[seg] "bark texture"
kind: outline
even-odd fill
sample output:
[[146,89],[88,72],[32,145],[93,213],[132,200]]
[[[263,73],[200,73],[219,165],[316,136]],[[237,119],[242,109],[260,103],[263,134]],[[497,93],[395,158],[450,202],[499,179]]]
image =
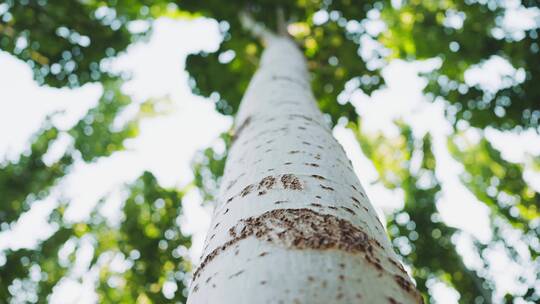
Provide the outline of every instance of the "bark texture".
[[261,66],[254,76],[244,97],[237,117],[234,141],[227,162],[218,204],[215,210],[211,227],[206,240],[201,264],[195,271],[188,300],[189,304],[218,303],[231,304],[254,303],[420,303],[422,299],[398,260],[375,213],[342,148],[333,137],[318,108],[310,88],[309,78],[303,55],[287,37],[272,37],[261,59]]

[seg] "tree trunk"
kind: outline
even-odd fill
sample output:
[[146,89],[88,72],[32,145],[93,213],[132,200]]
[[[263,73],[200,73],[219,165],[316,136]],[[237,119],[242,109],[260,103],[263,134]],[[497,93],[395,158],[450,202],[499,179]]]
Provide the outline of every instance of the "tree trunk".
[[201,264],[194,274],[188,304],[217,303],[234,304],[250,303],[421,303],[421,297],[397,259],[383,228],[367,198],[342,148],[334,138],[315,102],[311,89],[305,59],[291,40],[285,37],[271,37],[261,59],[261,64],[246,92],[236,119],[236,131],[227,161],[218,203],[206,241]]

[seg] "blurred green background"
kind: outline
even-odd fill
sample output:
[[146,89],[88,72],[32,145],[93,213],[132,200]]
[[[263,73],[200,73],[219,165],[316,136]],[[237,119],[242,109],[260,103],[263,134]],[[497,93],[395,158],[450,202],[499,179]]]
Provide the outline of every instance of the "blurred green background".
[[263,45],[241,26],[238,16],[242,10],[271,30],[276,29],[277,11],[282,10],[289,24],[288,30],[306,55],[316,98],[336,136],[346,150],[373,204],[387,223],[388,234],[428,303],[540,303],[540,38],[540,2],[531,0],[426,0],[360,1],[344,0],[246,1],[18,0],[0,2],[0,228],[0,303],[184,303],[191,271],[197,263],[231,139],[231,124],[246,86],[257,67]]

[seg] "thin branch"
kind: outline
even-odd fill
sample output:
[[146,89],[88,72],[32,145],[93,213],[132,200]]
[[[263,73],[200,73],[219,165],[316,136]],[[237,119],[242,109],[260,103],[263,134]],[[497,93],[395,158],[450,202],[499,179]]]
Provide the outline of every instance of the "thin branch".
[[278,6],[276,10],[277,24],[277,31],[279,35],[283,36],[287,36],[288,34],[287,27],[287,23],[285,19],[285,14],[283,8],[280,6]]
[[256,22],[252,16],[247,11],[243,10],[239,14],[239,19],[241,24],[243,28],[249,31],[253,35],[261,39],[265,43],[270,43],[268,42],[276,37],[276,35],[265,27],[263,24]]

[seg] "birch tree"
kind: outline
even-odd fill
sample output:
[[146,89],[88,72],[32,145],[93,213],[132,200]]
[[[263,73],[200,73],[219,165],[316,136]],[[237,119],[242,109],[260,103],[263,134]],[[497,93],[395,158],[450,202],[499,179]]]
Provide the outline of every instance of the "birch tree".
[[237,116],[233,143],[226,164],[220,192],[200,264],[194,273],[188,303],[194,304],[205,303],[422,303],[422,298],[394,253],[385,231],[356,176],[344,151],[332,135],[331,130],[317,106],[310,88],[310,81],[305,59],[292,40],[284,34],[274,35],[251,23],[254,30],[262,35],[266,46],[258,70],[251,81],[242,101]]
[[[238,11],[246,10],[269,28],[276,28],[275,7],[282,6],[285,18],[291,22],[291,37],[305,56],[311,87],[319,108],[332,126],[342,117],[348,119],[347,128],[355,133],[359,145],[378,171],[380,185],[404,192],[404,206],[388,214],[386,225],[395,249],[410,268],[418,289],[429,303],[434,300],[433,283],[443,284],[459,293],[459,303],[521,302],[536,303],[540,300],[540,267],[538,189],[531,185],[529,177],[538,170],[538,154],[526,156],[526,161],[509,160],[499,150],[502,143],[483,138],[478,143],[465,138],[470,132],[482,135],[484,131],[539,132],[540,112],[539,60],[538,1],[468,1],[310,0],[306,1],[268,0],[94,1],[9,1],[0,2],[0,49],[30,66],[36,83],[54,87],[77,87],[90,82],[101,82],[106,88],[114,76],[105,64],[151,30],[153,20],[160,17],[175,18],[207,17],[219,27],[223,40],[216,52],[189,55],[186,62],[193,91],[215,100],[216,110],[226,115],[236,115],[248,84],[259,65],[263,46],[239,22]],[[189,262],[178,255],[191,245],[176,225],[175,218],[181,211],[181,193],[161,188],[151,174],[145,174],[129,188],[130,194],[124,205],[125,219],[120,227],[106,225],[98,213],[77,224],[63,221],[64,203],[52,212],[49,222],[60,228],[36,247],[0,251],[0,302],[33,301],[46,302],[54,288],[69,275],[72,265],[63,263],[57,254],[63,247],[78,246],[82,238],[96,238],[91,267],[103,267],[96,291],[102,303],[186,301],[185,275],[190,269]],[[424,74],[426,99],[443,103],[454,133],[449,139],[447,150],[463,167],[461,182],[475,199],[489,209],[492,239],[485,243],[470,236],[471,252],[476,253],[478,264],[466,264],[453,240],[465,233],[441,219],[437,204],[443,187],[436,169],[438,162],[432,150],[430,134],[421,137],[405,123],[396,123],[399,133],[394,138],[384,134],[368,134],[362,129],[359,115],[349,102],[353,93],[369,94],[383,87],[382,69],[395,58],[410,60],[436,59],[441,66]],[[88,163],[122,149],[124,139],[136,136],[136,125],[131,124],[119,133],[111,133],[109,126],[122,108],[132,102],[116,93],[88,113],[69,133],[75,140],[75,146],[52,165],[44,163],[43,158],[60,131],[46,123],[29,144],[29,150],[17,158],[0,161],[0,231],[5,232],[32,207],[37,198],[43,198],[57,181],[69,173],[74,155],[80,155]],[[292,166],[290,172],[265,174],[243,182],[252,186],[249,196],[238,196],[241,187],[224,197],[261,202],[277,193],[306,194],[311,181]],[[216,195],[215,185],[220,184],[226,153],[208,148],[195,167],[195,182],[207,199]],[[504,76],[498,89],[468,82],[464,74],[471,70],[480,70],[495,60],[515,70]],[[346,220],[345,205],[324,210],[322,198],[311,202],[311,207],[277,206],[281,209],[307,209]],[[111,252],[128,257],[134,265],[123,273],[111,272],[107,263],[100,264]],[[236,246],[248,240],[284,249],[290,233],[284,241],[275,234],[276,241],[260,241],[255,234],[267,235],[268,229],[248,236],[235,229]],[[488,256],[493,252],[507,257],[515,271],[501,273],[490,269]],[[246,212],[252,226],[268,221],[271,210],[239,208]],[[234,150],[246,139],[238,139],[263,122],[255,120],[246,125],[239,118]],[[303,190],[283,189],[281,176],[292,173],[301,183]],[[297,244],[291,250],[306,252],[340,252],[344,255],[364,255],[339,249],[316,250]],[[274,177],[274,186],[259,197],[258,182],[269,176]],[[500,290],[500,281],[516,281],[518,290]],[[305,162],[320,165],[303,169],[329,168],[322,159]],[[166,201],[166,208],[157,208],[163,203],[154,204],[157,196]],[[236,228],[249,225],[237,215]],[[225,132],[222,137],[228,148],[231,134]],[[360,214],[352,224],[355,228],[365,216]],[[132,24],[149,26],[133,32]],[[520,20],[520,27],[513,27],[509,19]],[[120,288],[110,282],[130,282]],[[292,265],[284,278],[296,273]],[[229,169],[226,176],[229,183],[234,177]],[[285,82],[269,79],[266,84]],[[375,239],[378,232],[365,234]],[[293,118],[286,124],[301,123]],[[287,220],[300,215],[288,214]],[[327,178],[333,174],[315,174]]]

